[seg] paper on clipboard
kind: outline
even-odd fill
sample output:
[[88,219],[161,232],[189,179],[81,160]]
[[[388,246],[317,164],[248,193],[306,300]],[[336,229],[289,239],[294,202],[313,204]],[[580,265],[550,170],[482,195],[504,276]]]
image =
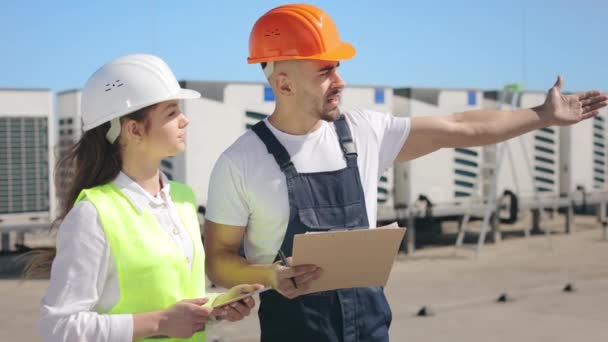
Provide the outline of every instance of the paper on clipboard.
[[400,244],[404,236],[406,230],[394,223],[386,226],[370,229],[355,229],[302,234],[295,235],[294,242],[292,260],[293,265],[313,264],[323,268],[323,274],[319,279],[312,282],[308,293],[344,288],[376,286],[385,286]]

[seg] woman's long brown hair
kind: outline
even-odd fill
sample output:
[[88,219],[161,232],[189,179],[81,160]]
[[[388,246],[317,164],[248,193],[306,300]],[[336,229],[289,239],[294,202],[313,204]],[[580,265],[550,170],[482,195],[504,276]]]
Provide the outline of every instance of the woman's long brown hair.
[[[104,138],[111,124],[107,122],[93,129],[83,133],[79,141],[71,147],[66,155],[59,160],[55,170],[65,170],[74,169],[74,178],[68,182],[69,186],[64,196],[60,214],[51,225],[51,230],[58,229],[64,218],[73,207],[77,198],[82,190],[105,184],[111,181],[118,175],[122,168],[122,162],[118,138],[112,145]],[[33,249],[25,255],[29,260],[23,272],[24,278],[34,278],[49,277],[51,266],[56,254],[56,247]],[[149,126],[148,114],[154,105],[142,109],[122,117],[121,122],[125,120],[132,120],[145,123],[146,130]],[[63,175],[57,171],[54,176],[56,185],[60,183],[58,178]]]

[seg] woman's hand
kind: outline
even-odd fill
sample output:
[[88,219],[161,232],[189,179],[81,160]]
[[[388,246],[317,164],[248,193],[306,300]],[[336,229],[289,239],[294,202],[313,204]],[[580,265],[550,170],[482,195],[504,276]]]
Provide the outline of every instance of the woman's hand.
[[[255,301],[251,295],[238,301],[219,307],[219,309],[225,309],[225,314],[224,318],[230,321],[238,321],[249,315],[251,310],[255,305]],[[215,301],[220,301],[228,300],[263,289],[264,286],[259,284],[252,285],[242,284],[233,287],[223,294],[219,296]]]
[[202,307],[209,300],[206,298],[183,300],[175,304],[169,308],[161,312],[161,319],[159,323],[159,335],[162,335],[177,338],[189,338],[198,331],[203,330],[208,320],[213,314],[214,308]]

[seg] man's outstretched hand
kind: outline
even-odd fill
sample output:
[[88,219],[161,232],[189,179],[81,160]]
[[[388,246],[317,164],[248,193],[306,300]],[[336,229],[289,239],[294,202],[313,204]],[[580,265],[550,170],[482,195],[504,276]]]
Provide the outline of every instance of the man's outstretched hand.
[[551,125],[557,125],[561,126],[570,125],[592,117],[598,114],[600,109],[608,105],[608,97],[596,90],[587,91],[582,93],[567,95],[562,94],[563,80],[561,76],[558,76],[557,80],[551,89],[549,89],[545,102],[541,107],[541,114],[551,121]]

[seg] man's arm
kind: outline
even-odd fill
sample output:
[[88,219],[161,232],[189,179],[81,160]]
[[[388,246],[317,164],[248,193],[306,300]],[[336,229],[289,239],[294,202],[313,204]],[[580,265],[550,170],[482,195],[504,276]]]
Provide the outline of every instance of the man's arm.
[[[205,227],[206,273],[213,282],[227,288],[243,283],[248,284],[261,284],[274,288],[290,299],[298,296],[309,288],[310,282],[319,278],[321,274],[321,269],[313,265],[283,266],[276,264],[265,265],[259,264],[250,264],[238,254],[240,243],[244,235],[245,227],[225,225],[206,220]],[[298,288],[293,287],[292,277]]]
[[549,90],[545,103],[540,106],[528,109],[520,109],[511,111],[489,110],[473,110],[441,117],[415,117],[411,119],[411,127],[409,135],[398,155],[396,161],[400,162],[414,159],[442,148],[451,147],[466,147],[492,144],[509,139],[539,128],[555,125],[570,125],[597,115],[602,107],[606,107],[608,98],[597,91],[590,91],[583,93],[565,96],[561,92],[563,78],[559,77],[554,86]]
[[206,220],[204,226],[205,234],[206,272],[210,279],[215,283],[224,287],[229,288],[242,283],[251,284],[262,284],[266,286],[273,286],[273,281],[274,265],[254,265],[250,264],[242,257],[237,253],[245,231],[245,227],[225,225]]

